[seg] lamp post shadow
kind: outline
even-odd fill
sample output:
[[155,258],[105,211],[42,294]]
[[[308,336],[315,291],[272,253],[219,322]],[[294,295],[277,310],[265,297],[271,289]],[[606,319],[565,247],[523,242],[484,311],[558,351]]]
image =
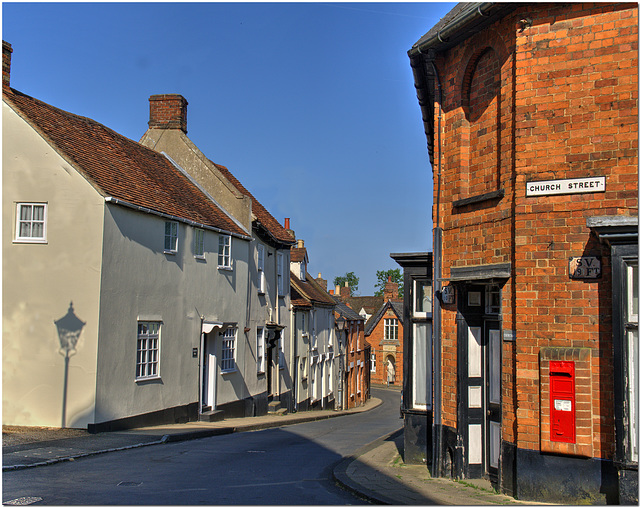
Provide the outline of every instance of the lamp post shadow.
[[85,324],[75,315],[72,302],[71,301],[66,316],[54,321],[56,326],[60,345],[60,354],[64,356],[65,365],[64,366],[64,374],[62,404],[62,410],[61,427],[66,428],[66,411],[70,357],[76,353],[76,347],[80,337],[81,332]]

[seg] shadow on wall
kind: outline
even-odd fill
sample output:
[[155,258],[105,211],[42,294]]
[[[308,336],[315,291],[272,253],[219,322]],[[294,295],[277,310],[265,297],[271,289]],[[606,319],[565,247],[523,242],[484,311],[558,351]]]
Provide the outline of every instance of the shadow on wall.
[[82,330],[86,323],[80,320],[75,314],[73,307],[73,302],[70,302],[69,308],[66,315],[59,319],[54,321],[56,326],[60,345],[59,353],[63,356],[65,361],[63,387],[61,427],[66,428],[66,421],[67,390],[68,386],[69,362],[71,357],[76,353],[76,349]]

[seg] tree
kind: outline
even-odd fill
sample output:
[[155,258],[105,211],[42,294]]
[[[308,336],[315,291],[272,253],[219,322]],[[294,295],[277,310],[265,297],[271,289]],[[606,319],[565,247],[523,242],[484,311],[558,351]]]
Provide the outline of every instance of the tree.
[[355,276],[354,272],[349,272],[342,276],[336,276],[334,279],[334,286],[338,286],[345,287],[347,283],[350,289],[351,295],[357,295],[358,286],[359,282],[359,277]]
[[374,286],[378,288],[374,295],[377,296],[382,296],[384,293],[385,286],[390,277],[391,281],[398,284],[398,294],[399,298],[403,298],[403,293],[404,285],[403,274],[399,267],[394,269],[382,270],[383,271],[378,270],[376,274],[378,281]]

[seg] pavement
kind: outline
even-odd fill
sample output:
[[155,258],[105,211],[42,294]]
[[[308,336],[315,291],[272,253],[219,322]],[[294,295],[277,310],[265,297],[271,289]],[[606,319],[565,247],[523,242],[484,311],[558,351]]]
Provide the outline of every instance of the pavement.
[[[333,478],[339,485],[371,503],[393,505],[431,505],[435,504],[454,505],[527,504],[495,492],[488,481],[468,481],[464,482],[431,478],[425,465],[407,465],[402,461],[403,441],[403,430],[401,429],[372,442],[353,455],[342,460],[333,470]],[[194,422],[156,426],[113,432],[93,434],[86,433],[76,437],[2,446],[2,473],[16,473],[27,468],[51,465],[106,453],[193,439],[212,437],[236,432],[253,431],[354,414],[374,409],[382,403],[380,399],[372,398],[363,406],[343,411],[328,410],[232,419],[214,422]]]

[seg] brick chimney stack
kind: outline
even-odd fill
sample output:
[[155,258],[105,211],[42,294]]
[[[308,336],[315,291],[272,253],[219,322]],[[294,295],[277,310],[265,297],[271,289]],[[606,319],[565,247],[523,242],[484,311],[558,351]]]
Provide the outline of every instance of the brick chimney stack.
[[150,128],[169,129],[181,129],[186,135],[187,131],[187,107],[188,103],[185,98],[178,94],[162,94],[160,95],[153,95],[149,98],[150,106],[150,118],[148,123]]
[[391,301],[399,299],[399,288],[398,284],[392,281],[390,276],[389,276],[384,289],[384,302]]
[[3,46],[2,73],[2,86],[3,92],[10,92],[10,74],[11,60],[12,46],[7,42],[3,40],[2,42]]
[[285,223],[284,227],[287,233],[295,240],[295,231],[290,228],[290,218],[285,218]]
[[328,287],[328,281],[323,279],[321,273],[318,273],[318,275],[316,279],[315,279],[318,284],[326,291],[327,291]]

